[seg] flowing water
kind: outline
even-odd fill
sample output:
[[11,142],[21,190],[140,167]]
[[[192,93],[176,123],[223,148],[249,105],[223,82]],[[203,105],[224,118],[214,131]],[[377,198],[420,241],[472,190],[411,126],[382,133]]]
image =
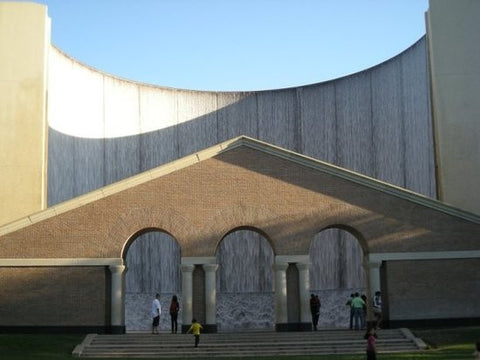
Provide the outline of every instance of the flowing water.
[[[217,271],[217,323],[219,331],[238,329],[273,329],[275,325],[274,310],[274,255],[271,247],[266,239],[256,232],[248,230],[240,230],[231,233],[223,239],[218,249],[216,256],[219,267]],[[150,307],[155,293],[159,292],[164,313],[161,320],[161,329],[169,329],[169,319],[167,311],[171,296],[175,294],[181,299],[180,249],[176,240],[163,232],[151,232],[139,236],[132,244],[127,253],[127,259],[125,313],[127,331],[148,331],[151,325]],[[348,312],[344,304],[352,291],[364,291],[364,274],[362,266],[363,251],[355,237],[343,230],[330,229],[317,234],[313,240],[310,251],[310,289],[322,298],[322,308],[319,327],[348,327]]]

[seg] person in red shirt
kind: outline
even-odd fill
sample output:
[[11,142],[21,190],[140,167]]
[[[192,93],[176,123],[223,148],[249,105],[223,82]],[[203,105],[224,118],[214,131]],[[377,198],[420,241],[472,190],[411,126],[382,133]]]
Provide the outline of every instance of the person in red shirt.
[[178,299],[176,295],[173,295],[170,305],[169,311],[171,320],[171,333],[177,333],[178,323],[179,304]]
[[375,330],[372,326],[367,332],[364,337],[367,341],[366,354],[367,352],[367,360],[376,360],[376,346],[375,344],[377,336],[375,332]]

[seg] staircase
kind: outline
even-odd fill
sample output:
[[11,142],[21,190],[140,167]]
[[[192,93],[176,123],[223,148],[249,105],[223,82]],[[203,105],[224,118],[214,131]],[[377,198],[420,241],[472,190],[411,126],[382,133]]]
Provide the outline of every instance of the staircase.
[[[194,335],[162,333],[158,335],[143,334],[104,335],[90,334],[73,351],[74,356],[99,358],[103,357],[162,358],[205,358],[220,357],[308,355],[365,353],[366,340],[363,339],[364,331],[338,330],[324,330],[315,332],[250,332],[202,334],[199,347],[194,349]],[[378,338],[376,343],[378,353],[397,352],[415,352],[427,347],[422,340],[414,337],[408,329],[386,329],[377,331]]]

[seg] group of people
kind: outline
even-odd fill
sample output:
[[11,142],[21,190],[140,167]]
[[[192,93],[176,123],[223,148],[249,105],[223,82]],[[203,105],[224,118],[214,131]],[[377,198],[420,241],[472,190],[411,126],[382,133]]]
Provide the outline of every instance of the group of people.
[[[355,330],[366,329],[367,297],[356,292],[350,296],[346,304],[350,310],[350,328]],[[367,341],[367,353],[368,359],[375,359],[375,340],[376,338],[375,329],[380,327],[382,318],[381,305],[381,292],[377,291],[373,299],[373,309],[376,320],[376,325],[368,329],[365,338]],[[158,330],[159,326],[161,313],[160,294],[157,293],[152,303],[152,334],[159,334]],[[170,304],[169,311],[171,322],[171,334],[177,333],[178,327],[178,315],[180,307],[177,296],[173,294]],[[310,301],[310,308],[312,319],[313,330],[317,331],[321,305],[319,295],[311,294]],[[192,323],[187,333],[193,333],[195,340],[194,346],[198,347],[200,337],[200,333],[203,328],[201,324],[196,321],[196,319],[192,319]]]
[[376,322],[367,328],[366,323],[368,301],[366,295],[361,295],[357,292],[351,295],[346,304],[350,310],[350,329],[360,330],[361,329],[367,329],[364,338],[367,342],[366,349],[367,360],[376,360],[376,338],[377,340],[376,328],[380,328],[382,320],[382,307],[381,292],[377,290],[373,299],[372,306]]
[[[357,293],[352,294],[346,304],[350,310],[350,329],[360,330],[366,328],[367,297],[356,292]],[[364,337],[366,341],[366,346],[367,360],[376,360],[376,348],[375,344],[377,336],[375,329],[380,327],[382,319],[381,306],[382,306],[381,295],[380,291],[377,291],[374,296],[372,306],[376,321],[375,325],[368,327]],[[320,298],[316,294],[311,294],[310,301],[310,309],[312,317],[312,323],[314,332],[318,329],[318,324],[320,312],[321,304]]]
[[[160,294],[157,293],[152,303],[152,309],[151,311],[153,319],[152,324],[152,334],[159,334],[159,330],[160,317],[162,313],[160,299]],[[176,335],[178,328],[178,315],[180,307],[178,299],[176,295],[173,295],[170,304],[169,311],[171,322],[171,333]],[[200,339],[200,333],[203,328],[201,324],[195,319],[192,319],[192,323],[190,327],[187,332],[193,334],[195,339],[194,346],[198,347]]]
[[[151,311],[153,319],[152,324],[152,334],[159,334],[158,330],[160,321],[160,317],[162,313],[161,305],[160,300],[160,295],[161,294],[157,293],[152,303],[152,311]],[[178,325],[178,315],[180,307],[177,296],[173,294],[170,304],[169,312],[171,321],[171,333],[177,333]]]
[[[357,330],[366,329],[366,325],[367,311],[368,301],[366,295],[361,295],[357,292],[351,295],[346,304],[349,308],[350,312],[350,319],[349,328]],[[375,318],[375,327],[380,329],[382,321],[382,309],[381,292],[377,290],[373,299],[372,306],[373,311]]]

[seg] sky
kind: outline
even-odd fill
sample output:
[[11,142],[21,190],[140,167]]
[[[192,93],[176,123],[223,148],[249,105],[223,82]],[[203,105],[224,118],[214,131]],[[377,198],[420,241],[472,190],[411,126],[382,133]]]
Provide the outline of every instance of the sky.
[[52,44],[77,60],[102,71],[127,79],[155,85],[185,89],[216,91],[246,91],[288,88],[331,80],[370,68],[406,50],[425,34],[425,12],[428,8],[428,0],[35,0],[48,6],[48,13],[52,21]]

